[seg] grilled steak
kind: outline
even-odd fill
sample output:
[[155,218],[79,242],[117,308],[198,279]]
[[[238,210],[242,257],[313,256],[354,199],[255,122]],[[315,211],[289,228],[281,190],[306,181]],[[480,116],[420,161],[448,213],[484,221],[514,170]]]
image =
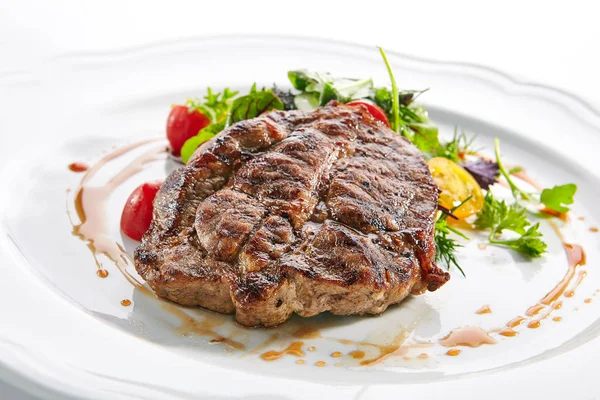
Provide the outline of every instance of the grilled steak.
[[435,249],[433,234],[438,192],[423,156],[417,148],[376,120],[362,107],[350,107],[333,103],[312,112],[276,111],[233,125],[199,148],[187,165],[173,172],[166,180],[155,199],[153,221],[135,253],[136,269],[158,295],[180,304],[190,306],[198,305],[217,312],[234,313],[238,323],[249,326],[272,326],[282,323],[294,313],[307,317],[326,311],[340,315],[381,313],[391,304],[398,303],[408,295],[437,290],[450,276],[434,265]]

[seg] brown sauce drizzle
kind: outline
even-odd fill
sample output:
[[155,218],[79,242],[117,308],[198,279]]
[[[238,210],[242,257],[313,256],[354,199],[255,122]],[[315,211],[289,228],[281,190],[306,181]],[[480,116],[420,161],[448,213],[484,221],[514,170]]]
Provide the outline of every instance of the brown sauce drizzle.
[[[402,332],[394,338],[392,342],[388,345],[381,345],[377,346],[379,350],[380,354],[373,358],[361,361],[360,364],[361,366],[370,365],[381,361],[400,350],[403,343],[408,336],[408,332]],[[408,349],[406,347],[406,352]]]
[[429,355],[425,353],[422,353],[418,355],[417,358],[420,359],[428,359],[429,357]]
[[96,273],[98,277],[103,278],[107,278],[109,274],[110,273],[106,270],[101,268],[99,269],[98,269]]
[[489,335],[488,332],[479,327],[471,326],[467,327],[459,328],[452,331],[445,337],[438,342],[443,346],[448,347],[463,346],[478,347],[484,344],[494,344],[498,342]]
[[296,364],[305,364],[305,360],[301,359],[299,360],[298,361],[297,359]]
[[139,142],[123,147],[105,155],[98,162],[91,166],[83,176],[75,193],[74,208],[81,223],[77,224],[73,223],[73,234],[85,242],[92,253],[99,271],[105,270],[98,256],[104,255],[115,264],[129,282],[138,288],[142,286],[126,269],[132,263],[128,255],[121,245],[111,239],[107,232],[105,204],[107,200],[117,187],[132,176],[143,170],[145,164],[166,156],[167,150],[166,146],[161,146],[145,153],[138,157],[109,180],[105,185],[97,187],[89,187],[88,183],[102,167],[111,161],[131,151],[149,143],[157,141],[157,139],[152,139]]
[[293,342],[285,349],[281,351],[269,351],[262,354],[261,358],[266,361],[273,361],[278,359],[286,355],[292,355],[297,357],[301,357],[305,356],[305,352],[302,349],[304,342]]
[[565,243],[563,244],[568,260],[568,268],[567,272],[563,278],[540,302],[542,304],[548,306],[558,299],[565,291],[573,278],[577,267],[585,264],[586,259],[584,250],[580,245]]
[[587,298],[583,301],[588,304],[592,302],[592,299],[591,298]]
[[536,304],[528,309],[525,313],[525,315],[529,317],[537,315],[539,312],[545,308],[545,306],[540,304]]
[[458,356],[461,352],[461,350],[459,349],[451,349],[446,352],[446,355],[451,356]]
[[576,281],[574,285],[565,293],[565,297],[573,297],[578,286],[582,283],[583,279],[587,276],[587,272],[585,271],[579,271],[577,280]]
[[316,347],[315,346],[311,346],[307,349],[312,352],[316,351]]
[[594,233],[599,231],[600,230],[596,227],[590,227],[589,230],[590,232],[594,232]]
[[517,332],[511,328],[507,327],[503,328],[498,332],[498,333],[503,336],[508,337],[513,337],[517,335],[519,333]]
[[78,173],[87,171],[89,168],[89,167],[86,163],[82,162],[74,162],[68,165],[68,169],[73,172],[77,172]]
[[315,364],[315,366],[320,367],[325,367],[327,364],[323,361],[317,361]]
[[583,221],[585,220],[585,217],[584,216],[580,216],[579,215],[578,220]]
[[335,351],[337,352],[334,352],[330,355],[333,357],[338,358],[336,357],[341,357],[343,354],[341,352]]
[[508,322],[506,325],[509,328],[514,328],[520,325],[525,319],[524,317],[519,316]]
[[552,320],[556,322],[558,322],[562,321],[562,318],[559,316],[557,316],[552,319]]
[[568,220],[568,214],[563,212],[559,212],[555,210],[546,207],[540,210],[542,214],[558,218],[565,222],[569,221]]
[[483,306],[474,313],[478,314],[488,314],[493,312],[489,306],[490,305],[485,305]]
[[171,314],[175,316],[181,321],[181,325],[177,328],[177,332],[184,337],[191,333],[203,336],[213,337],[212,338],[209,343],[221,343],[226,345],[231,348],[238,350],[245,350],[245,345],[228,337],[224,337],[215,331],[215,328],[224,324],[226,320],[227,316],[208,314],[204,315],[203,320],[198,320],[187,314],[179,307],[173,304],[164,302],[162,307]]
[[120,302],[120,303],[122,306],[127,307],[131,305],[132,304],[131,300],[127,299],[125,299]]
[[365,354],[365,352],[360,350],[355,350],[350,352],[349,351],[349,355],[354,359],[360,359],[364,358]]

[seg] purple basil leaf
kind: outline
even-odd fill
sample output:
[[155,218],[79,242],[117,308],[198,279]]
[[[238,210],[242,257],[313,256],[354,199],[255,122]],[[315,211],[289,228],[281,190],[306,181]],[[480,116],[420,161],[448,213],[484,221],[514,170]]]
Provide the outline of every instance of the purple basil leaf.
[[472,175],[481,187],[483,189],[487,190],[489,186],[497,182],[497,179],[499,172],[498,164],[495,162],[482,159],[478,159],[475,161],[471,161],[460,164],[464,168]]

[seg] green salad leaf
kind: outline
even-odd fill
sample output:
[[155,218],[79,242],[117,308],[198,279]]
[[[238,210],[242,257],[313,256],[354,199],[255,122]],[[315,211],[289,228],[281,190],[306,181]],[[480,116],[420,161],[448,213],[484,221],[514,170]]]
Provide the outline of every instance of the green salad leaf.
[[296,97],[301,96],[295,103],[298,109],[309,110],[325,105],[332,100],[336,100],[342,103],[346,103],[353,100],[367,98],[372,95],[373,89],[373,84],[372,79],[361,79],[337,78],[328,73],[326,73],[302,69],[288,72],[288,77],[294,88],[303,92]]
[[269,89],[265,89],[258,91],[254,83],[249,94],[236,98],[231,105],[226,125],[227,126],[237,122],[257,117],[267,111],[274,110],[284,110],[284,103]]
[[573,198],[577,190],[577,185],[573,184],[564,184],[566,185],[555,186],[550,189],[544,189],[541,193],[540,198],[540,202],[550,209],[560,212],[568,212],[569,208],[565,206],[575,203]]
[[186,104],[190,113],[196,110],[207,116],[211,121],[212,124],[223,120],[227,117],[233,99],[238,93],[237,91],[233,91],[228,88],[226,88],[221,92],[214,93],[210,87],[209,87],[203,101],[199,100],[187,100]]
[[183,164],[187,163],[193,154],[200,145],[209,140],[219,133],[223,130],[226,122],[222,121],[214,124],[211,124],[199,131],[199,132],[196,136],[192,137],[185,142],[181,150],[181,157]]

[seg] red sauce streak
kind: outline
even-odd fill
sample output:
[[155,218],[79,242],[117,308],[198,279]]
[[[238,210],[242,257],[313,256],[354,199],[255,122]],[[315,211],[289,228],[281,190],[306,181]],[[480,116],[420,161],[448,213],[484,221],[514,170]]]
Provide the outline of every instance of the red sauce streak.
[[69,164],[68,168],[70,171],[79,173],[87,171],[89,168],[89,167],[86,163],[82,162],[76,162]]

